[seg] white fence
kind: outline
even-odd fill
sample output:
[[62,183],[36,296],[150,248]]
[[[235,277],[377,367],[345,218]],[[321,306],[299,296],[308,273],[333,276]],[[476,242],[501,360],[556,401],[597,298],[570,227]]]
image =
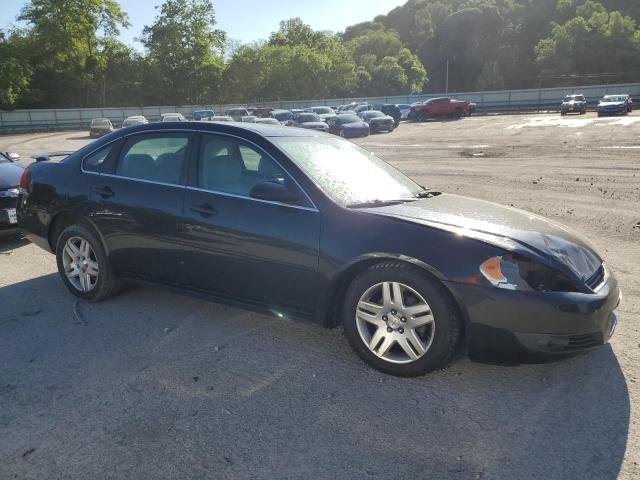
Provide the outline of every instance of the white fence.
[[[87,128],[92,118],[100,117],[109,118],[116,124],[121,123],[126,117],[134,115],[144,115],[151,121],[158,120],[162,113],[178,112],[190,118],[194,110],[203,110],[212,109],[221,114],[230,108],[240,105],[164,106],[68,109],[47,109],[0,111],[0,132]],[[477,102],[479,113],[540,111],[557,109],[562,98],[567,94],[576,93],[585,94],[590,106],[594,106],[601,97],[607,94],[624,93],[640,99],[640,82],[631,84],[621,84],[577,87],[564,87],[524,90],[450,93],[446,96]],[[318,99],[264,102],[259,104],[276,108],[304,108],[315,105],[340,105],[355,101],[373,104],[382,103],[407,104],[445,95],[441,94],[374,97]]]

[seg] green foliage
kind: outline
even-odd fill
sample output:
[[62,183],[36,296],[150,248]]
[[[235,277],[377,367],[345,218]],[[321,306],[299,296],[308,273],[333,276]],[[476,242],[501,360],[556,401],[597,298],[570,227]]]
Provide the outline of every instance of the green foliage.
[[17,17],[27,26],[0,34],[0,108],[159,104],[207,104],[223,102],[250,102],[282,98],[324,98],[445,91],[446,65],[449,65],[449,91],[458,91],[536,87],[549,85],[636,81],[640,70],[637,65],[640,52],[640,0],[410,0],[386,14],[347,28],[343,34],[315,31],[298,17],[281,22],[279,30],[263,42],[246,45],[227,39],[225,33],[217,29],[213,0],[164,0],[153,23],[142,30],[143,54],[117,40],[120,28],[129,26],[127,16],[116,0],[30,0]]
[[592,72],[619,72],[633,65],[640,56],[640,40],[634,19],[617,11],[610,12],[600,3],[588,1],[576,8],[576,16],[561,25],[555,24],[550,37],[540,41],[535,49],[536,59],[544,74],[550,77],[558,77],[585,74]]
[[155,80],[152,95],[164,104],[195,104],[202,103],[220,92],[220,80],[224,67],[222,57],[226,36],[224,32],[213,29],[216,23],[213,5],[210,0],[166,0],[160,8],[160,13],[152,25],[144,27],[142,41],[148,53],[149,70],[154,73]]

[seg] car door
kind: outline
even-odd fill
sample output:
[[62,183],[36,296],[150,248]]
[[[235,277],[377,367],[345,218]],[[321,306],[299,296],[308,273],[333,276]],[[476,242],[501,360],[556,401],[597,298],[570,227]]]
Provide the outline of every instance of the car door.
[[191,148],[193,133],[161,131],[149,133],[142,132],[125,137],[116,160],[109,173],[102,174],[92,188],[92,200],[97,207],[93,216],[95,222],[105,240],[111,258],[117,271],[129,275],[138,276],[175,284],[179,278],[182,257],[181,232],[187,159]]
[[[232,299],[249,302],[278,311],[282,308],[308,315],[314,308],[320,229],[320,213],[296,183],[269,154],[256,145],[234,136],[202,133],[192,186],[187,188],[185,200],[185,273],[187,283],[194,288]],[[284,203],[251,198],[251,189],[261,182],[274,182],[287,185],[299,198],[293,203]]]

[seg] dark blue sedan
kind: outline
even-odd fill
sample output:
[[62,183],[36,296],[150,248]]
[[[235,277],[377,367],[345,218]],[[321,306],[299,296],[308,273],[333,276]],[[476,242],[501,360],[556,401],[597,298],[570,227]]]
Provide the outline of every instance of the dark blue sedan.
[[529,354],[561,357],[606,344],[615,330],[620,291],[613,273],[587,241],[570,230],[540,216],[485,201],[426,189],[374,155],[347,140],[308,129],[232,123],[174,122],[124,128],[90,144],[59,162],[43,161],[29,165],[21,179],[17,215],[20,226],[31,241],[55,254],[61,280],[75,297],[88,301],[101,301],[115,294],[123,280],[150,282],[284,318],[318,323],[327,327],[342,325],[353,350],[372,367],[397,376],[417,376],[441,367],[449,361],[462,337],[471,358],[508,353],[519,359]]
[[329,129],[329,133],[340,136],[344,138],[357,138],[369,136],[370,132],[369,124],[365,122],[355,113],[343,113],[345,114],[340,114],[328,120]]

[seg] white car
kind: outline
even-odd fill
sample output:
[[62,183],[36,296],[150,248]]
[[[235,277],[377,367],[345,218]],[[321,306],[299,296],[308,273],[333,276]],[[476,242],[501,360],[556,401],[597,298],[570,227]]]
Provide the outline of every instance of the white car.
[[183,122],[187,121],[185,117],[182,114],[178,113],[164,113],[166,114],[162,114],[161,119],[162,122]]

